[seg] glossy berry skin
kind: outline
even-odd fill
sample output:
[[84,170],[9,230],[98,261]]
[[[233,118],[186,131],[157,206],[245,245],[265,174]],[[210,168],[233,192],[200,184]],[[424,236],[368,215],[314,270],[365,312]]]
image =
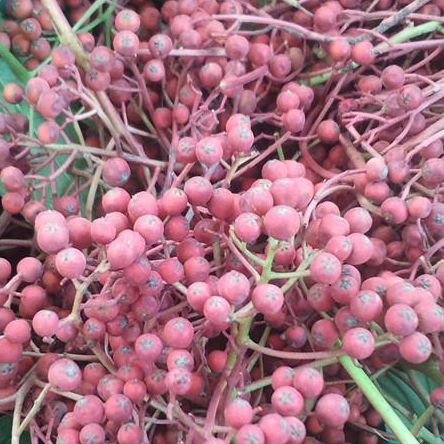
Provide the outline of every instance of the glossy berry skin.
[[188,370],[180,368],[176,368],[171,370],[166,374],[165,383],[168,390],[173,393],[179,395],[185,395],[192,387],[191,373]]
[[63,276],[70,279],[76,279],[80,277],[83,273],[86,267],[86,259],[84,255],[80,250],[73,248],[68,248],[59,252],[56,257],[56,266],[59,273]]
[[250,292],[250,283],[247,277],[242,273],[233,270],[223,275],[219,280],[217,285],[220,296],[224,297],[228,302],[236,306],[238,306],[245,302],[249,296]]
[[383,303],[381,297],[377,293],[373,291],[368,290],[366,291],[362,291],[357,294],[356,297],[352,298],[350,302],[350,309],[353,315],[363,321],[371,321],[377,318],[382,311],[383,307]]

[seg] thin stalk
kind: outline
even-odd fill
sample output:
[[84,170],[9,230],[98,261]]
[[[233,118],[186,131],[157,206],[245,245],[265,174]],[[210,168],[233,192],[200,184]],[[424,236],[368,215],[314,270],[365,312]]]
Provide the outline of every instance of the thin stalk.
[[268,252],[267,257],[264,264],[261,277],[259,283],[259,284],[263,284],[267,283],[270,279],[272,274],[272,267],[275,253],[278,247],[278,243],[277,239],[269,238],[268,244],[269,248]]
[[22,409],[25,398],[26,395],[33,385],[34,383],[34,376],[28,378],[25,382],[16,393],[15,404],[14,408],[12,425],[11,440],[11,444],[19,444],[21,431],[19,432]]
[[424,426],[425,426],[435,413],[435,407],[431,404],[418,418],[415,422],[410,430],[411,432],[414,436],[418,436],[419,432],[422,428]]
[[262,354],[279,358],[289,360],[310,360],[321,359],[336,358],[341,356],[343,352],[341,351],[302,352],[293,352],[277,350],[266,347],[261,346],[253,341],[252,340],[248,340],[245,345],[249,348]]
[[82,46],[76,35],[73,31],[69,23],[63,13],[57,1],[53,0],[42,0],[41,2],[43,6],[48,12],[51,18],[55,30],[59,38],[61,43],[68,45],[75,54],[77,62],[82,68],[87,69],[89,64],[87,57],[83,50]]
[[83,27],[79,29],[78,30],[79,34],[81,32],[91,32],[91,30],[92,30],[102,23],[103,23],[104,19],[103,17],[98,17],[96,18],[87,24]]
[[236,391],[236,396],[245,394],[250,393],[263,388],[267,386],[271,385],[272,380],[271,376],[270,376],[258,380],[244,387],[243,389]]
[[[57,353],[56,355],[62,358],[68,358],[76,361],[91,362],[97,362],[98,360],[97,356],[91,355],[82,355],[78,354],[62,353]],[[46,355],[46,353],[29,351],[25,351],[22,353],[24,357],[25,356],[37,357],[41,357]]]
[[[264,346],[265,346],[271,332],[271,329],[268,325],[264,330],[261,337],[259,341],[259,345]],[[256,364],[257,361],[261,355],[257,352],[252,358],[247,367],[247,372],[250,373]]]
[[241,242],[237,237],[234,232],[234,229],[230,229],[230,237],[237,248],[249,259],[263,267],[265,263],[265,261],[249,251],[245,243]]
[[102,165],[99,165],[96,170],[93,176],[91,184],[88,191],[85,208],[85,214],[86,218],[92,221],[93,219],[93,206],[95,201],[97,190],[99,183],[102,171]]
[[270,278],[271,279],[294,279],[292,278],[298,279],[302,277],[306,277],[310,275],[310,274],[309,270],[302,270],[304,271],[284,272],[272,272]]
[[[79,31],[82,27],[93,14],[103,5],[109,3],[109,0],[97,0],[92,3],[92,4],[78,21],[72,28],[74,32],[75,32]],[[103,17],[102,20],[103,22]]]
[[[62,43],[69,46],[74,53],[77,64],[86,71],[89,69],[89,62],[87,54],[85,53],[79,40],[63,13],[57,0],[42,0],[42,4],[47,10],[51,18],[54,28]],[[142,148],[127,129],[125,125],[108,96],[105,92],[101,91],[95,93],[95,97],[100,105],[97,110],[101,115],[102,120],[107,124],[108,129],[113,137],[118,142],[122,136],[127,141],[134,152],[140,155],[144,155]],[[107,42],[110,39],[112,7],[106,11],[106,28]]]
[[69,318],[76,324],[80,321],[80,312],[81,304],[84,294],[90,285],[97,279],[99,274],[107,270],[108,270],[109,266],[104,259],[91,274],[85,280],[85,281],[76,287],[76,292],[72,306],[71,313]]
[[31,409],[26,416],[18,428],[18,432],[19,436],[24,432],[31,421],[39,411],[41,407],[45,397],[52,386],[48,382],[43,388],[35,401]]
[[[441,25],[437,22],[431,21],[417,26],[407,28],[399,32],[389,39],[391,45],[401,43],[424,34],[427,34],[439,30]],[[328,81],[331,77],[333,71],[329,71],[313,77],[306,81],[305,83],[311,86],[322,84]],[[359,64],[353,62],[348,65],[339,71],[340,74],[344,74],[357,68]],[[375,53],[381,52],[385,52],[389,46],[385,41],[374,48]]]
[[108,8],[106,12],[104,13],[105,23],[105,41],[107,46],[110,47],[111,45],[112,28],[111,25],[111,16],[114,10],[114,8]]

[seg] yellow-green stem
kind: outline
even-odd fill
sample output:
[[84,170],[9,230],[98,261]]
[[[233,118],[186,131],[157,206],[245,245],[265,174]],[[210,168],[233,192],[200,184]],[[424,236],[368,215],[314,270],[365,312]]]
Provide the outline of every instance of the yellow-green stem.
[[422,427],[426,425],[427,423],[432,417],[435,412],[435,407],[431,404],[419,417],[415,422],[410,430],[413,436],[418,436],[419,433]]

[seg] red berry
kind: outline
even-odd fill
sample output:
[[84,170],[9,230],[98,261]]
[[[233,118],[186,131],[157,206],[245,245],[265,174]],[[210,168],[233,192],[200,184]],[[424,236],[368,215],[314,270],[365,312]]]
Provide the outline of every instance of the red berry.
[[330,393],[322,396],[316,403],[315,412],[318,419],[326,425],[330,426],[339,427],[345,424],[348,419],[350,412],[350,408],[346,399],[341,395],[334,393]]

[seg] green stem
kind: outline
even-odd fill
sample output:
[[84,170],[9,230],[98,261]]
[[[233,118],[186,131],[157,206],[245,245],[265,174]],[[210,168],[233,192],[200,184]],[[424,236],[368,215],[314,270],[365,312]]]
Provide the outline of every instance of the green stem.
[[85,214],[86,218],[92,221],[93,219],[93,207],[95,202],[97,190],[102,172],[102,165],[99,165],[94,173],[92,181],[88,191],[85,207]]
[[114,10],[114,8],[108,8],[106,12],[104,13],[105,21],[105,40],[107,47],[111,47],[112,28],[111,25],[111,16]]
[[[402,43],[415,37],[435,31],[441,27],[440,23],[434,21],[423,23],[423,24],[405,29],[396,34],[391,38],[389,39],[391,44]],[[304,82],[309,86],[313,86],[325,83],[330,79],[332,72],[330,71],[311,78]],[[352,62],[338,72],[341,74],[346,73],[357,68],[359,64]],[[383,51],[389,47],[389,43],[383,42],[374,48],[375,52]]]
[[92,3],[92,4],[79,20],[72,28],[74,32],[75,32],[79,31],[82,27],[93,14],[103,5],[110,2],[108,1],[110,0],[97,0]]
[[274,256],[276,251],[278,247],[278,242],[276,239],[270,238],[269,239],[268,243],[269,249],[263,268],[262,273],[259,283],[259,284],[263,284],[268,282],[270,280],[272,273],[272,268]]
[[363,370],[355,365],[349,355],[339,356],[339,361],[344,368],[355,382],[372,405],[378,412],[392,432],[397,438],[401,444],[418,444],[417,440],[406,426],[394,411],[386,400],[379,391],[373,382]]
[[262,259],[258,258],[255,254],[250,252],[247,247],[245,243],[241,242],[237,237],[234,232],[234,229],[230,229],[230,237],[237,248],[249,259],[263,267],[265,263],[266,262]]
[[285,272],[272,272],[270,277],[272,280],[275,279],[298,279],[302,277],[306,277],[310,275],[310,272],[307,270],[301,270],[303,271]]
[[248,342],[249,337],[249,333],[254,317],[254,315],[253,315],[240,322],[240,326],[238,336],[237,334],[236,342],[238,346],[241,346]]
[[[430,21],[416,26],[405,29],[394,35],[390,40],[391,44],[401,43],[424,34],[430,33],[435,31],[439,29],[441,25],[439,22],[434,21]],[[377,50],[384,49],[390,46],[386,43],[382,43],[376,47]]]
[[0,55],[11,68],[19,78],[20,82],[25,84],[31,78],[31,74],[20,62],[1,42],[0,44]]
[[412,427],[410,431],[414,436],[418,436],[419,432],[423,426],[425,426],[427,423],[431,418],[435,412],[435,407],[431,404],[419,417],[415,422]]
[[25,381],[16,394],[13,414],[13,418],[10,444],[19,444],[20,440],[20,431],[19,433],[21,415],[24,401],[27,394],[32,387],[35,381],[34,375],[30,375]]
[[86,70],[89,68],[89,64],[88,59],[83,50],[83,48],[75,33],[61,10],[57,1],[51,0],[42,0],[42,4],[49,14],[55,30],[59,37],[61,43],[69,46],[76,56],[76,60],[79,65]]
[[444,442],[440,438],[436,436],[426,428],[422,427],[418,434],[418,437],[423,440],[429,444],[441,444]]
[[[271,329],[268,325],[264,330],[260,339],[259,344],[259,345],[264,346],[265,346],[271,332]],[[250,362],[247,367],[247,372],[250,373],[256,364],[257,361],[261,355],[257,353],[252,357],[252,358]]]
[[98,17],[93,20],[77,31],[80,33],[86,32],[90,32],[104,21],[103,17]]
[[[239,328],[236,335],[236,343],[240,348],[250,343],[249,332],[255,316],[255,312],[239,321]],[[278,245],[278,241],[270,237],[268,242],[269,248],[268,253],[263,265],[262,274],[259,283],[267,283],[270,278],[274,255]],[[228,358],[227,367],[231,373],[236,363],[237,358],[236,351],[233,349]],[[234,232],[229,234],[235,237]]]
[[[318,253],[314,253],[308,254],[308,255],[301,263],[295,272],[292,272],[293,276],[289,278],[287,282],[281,287],[281,290],[285,293],[293,287],[297,281],[303,277],[303,274],[307,269],[312,261],[320,252],[316,252]],[[303,282],[303,280],[300,281]]]
[[237,392],[237,395],[242,395],[253,392],[267,386],[271,385],[271,380],[272,382],[271,376],[270,376],[258,380],[246,386],[242,389]]
[[29,124],[28,133],[30,137],[33,137],[34,135],[34,116],[35,112],[33,107],[30,107],[28,118]]

